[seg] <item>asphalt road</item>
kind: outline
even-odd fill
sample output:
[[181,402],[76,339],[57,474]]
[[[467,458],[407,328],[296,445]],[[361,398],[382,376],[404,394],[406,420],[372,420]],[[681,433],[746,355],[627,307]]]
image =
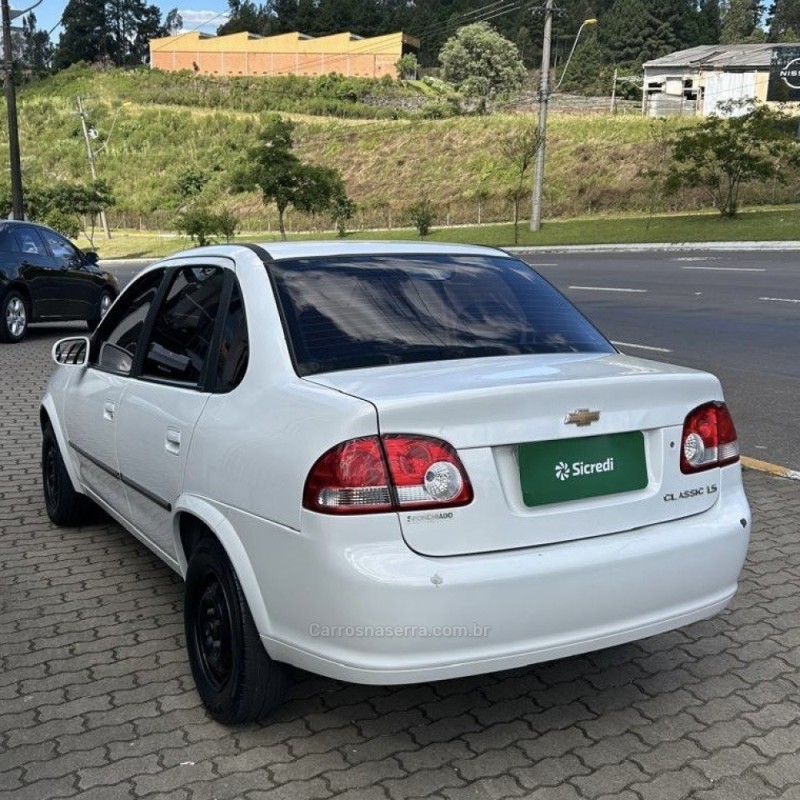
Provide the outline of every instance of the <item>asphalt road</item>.
[[800,253],[785,251],[736,252],[681,252],[631,253],[529,253],[523,257],[575,302],[624,353],[711,371],[720,378],[737,427],[744,455],[800,470],[800,308]]
[[[744,454],[800,471],[800,253],[795,251],[719,252],[655,252],[639,253],[530,253],[522,256],[575,302],[624,353],[711,371],[720,378],[737,427]],[[111,267],[124,285],[145,263],[118,261]]]

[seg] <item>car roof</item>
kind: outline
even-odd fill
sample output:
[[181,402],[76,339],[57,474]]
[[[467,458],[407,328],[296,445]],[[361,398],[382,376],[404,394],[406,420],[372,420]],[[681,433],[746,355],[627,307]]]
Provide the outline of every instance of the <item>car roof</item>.
[[391,255],[475,255],[508,256],[505,252],[489,247],[447,243],[428,243],[408,241],[333,241],[268,242],[259,245],[275,260],[322,257],[326,256]]
[[304,258],[314,258],[336,256],[391,255],[460,255],[506,257],[511,258],[511,255],[499,249],[483,246],[446,243],[429,243],[409,241],[321,241],[276,242],[220,244],[187,250],[170,255],[159,262],[202,256],[231,257],[241,253],[243,249],[261,248],[274,261]]

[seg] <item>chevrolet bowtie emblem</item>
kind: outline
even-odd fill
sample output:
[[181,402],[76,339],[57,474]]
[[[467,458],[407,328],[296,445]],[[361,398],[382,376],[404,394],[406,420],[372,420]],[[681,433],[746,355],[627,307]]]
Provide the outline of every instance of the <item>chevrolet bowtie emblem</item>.
[[591,411],[588,409],[580,409],[568,414],[565,419],[565,424],[575,424],[580,427],[587,426],[594,422],[598,421],[600,417],[600,411]]

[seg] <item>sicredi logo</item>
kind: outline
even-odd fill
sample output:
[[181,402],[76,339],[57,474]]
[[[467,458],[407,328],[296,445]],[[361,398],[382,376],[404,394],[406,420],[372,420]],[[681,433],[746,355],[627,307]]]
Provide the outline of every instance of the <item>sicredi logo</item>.
[[561,481],[565,481],[573,477],[577,477],[593,475],[601,473],[613,472],[615,468],[614,457],[609,457],[603,461],[597,462],[588,462],[578,461],[574,462],[570,465],[563,461],[560,462],[555,465],[555,478]]

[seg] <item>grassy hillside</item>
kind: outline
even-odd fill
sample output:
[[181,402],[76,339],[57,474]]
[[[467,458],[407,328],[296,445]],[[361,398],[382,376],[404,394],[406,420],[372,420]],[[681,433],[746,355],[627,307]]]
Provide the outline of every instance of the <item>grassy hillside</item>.
[[[359,209],[351,227],[398,227],[406,223],[405,207],[426,194],[438,210],[438,224],[464,224],[510,219],[513,175],[497,149],[497,141],[515,127],[535,123],[534,115],[498,114],[482,117],[354,119],[368,113],[363,99],[371,92],[400,93],[390,102],[402,102],[400,94],[416,90],[382,82],[290,81],[281,89],[256,83],[215,81],[199,86],[191,76],[172,76],[150,72],[99,72],[79,67],[21,91],[19,102],[24,177],[27,183],[88,179],[88,162],[75,100],[79,94],[99,137],[93,142],[99,175],[110,183],[118,203],[109,213],[112,225],[169,231],[182,204],[178,181],[190,170],[208,178],[199,201],[217,209],[225,205],[238,213],[246,229],[269,230],[276,224],[273,211],[264,207],[258,195],[229,195],[229,175],[253,140],[263,114],[290,108],[316,109],[340,92],[352,115],[347,119],[288,113],[296,122],[296,151],[304,159],[339,168]],[[665,198],[643,173],[663,159],[662,135],[687,121],[656,122],[636,116],[550,115],[545,200],[546,218],[703,208],[708,203],[699,191]],[[744,204],[799,202],[797,179],[786,185],[747,186],[742,198]],[[289,228],[330,228],[328,219],[312,220],[289,214]],[[386,115],[382,105],[375,114]]]

